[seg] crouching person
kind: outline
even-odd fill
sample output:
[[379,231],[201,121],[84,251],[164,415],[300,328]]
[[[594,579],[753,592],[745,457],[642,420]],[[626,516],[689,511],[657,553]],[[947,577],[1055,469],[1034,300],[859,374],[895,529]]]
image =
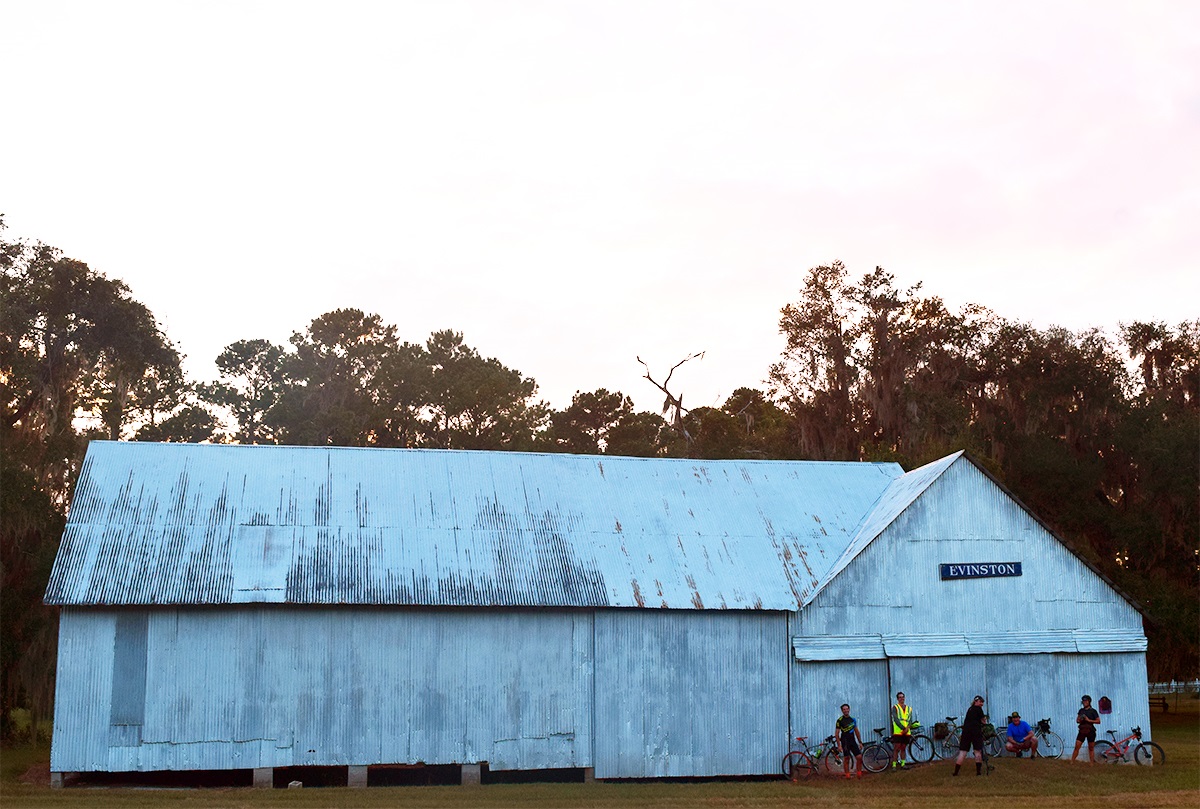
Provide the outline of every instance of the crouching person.
[[1020,757],[1028,750],[1031,758],[1037,756],[1038,741],[1033,730],[1030,725],[1022,720],[1018,712],[1014,712],[1010,715],[1006,733],[1005,746],[1008,751]]

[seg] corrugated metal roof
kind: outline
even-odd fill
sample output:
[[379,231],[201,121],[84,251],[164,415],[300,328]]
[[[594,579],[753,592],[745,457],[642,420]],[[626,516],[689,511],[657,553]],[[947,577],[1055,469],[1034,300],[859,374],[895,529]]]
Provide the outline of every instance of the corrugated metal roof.
[[806,596],[803,603],[807,605],[831,581],[906,509],[947,469],[964,453],[960,451],[902,475],[893,480],[858,527],[852,540],[817,585]]
[[263,603],[545,606],[795,610],[830,572],[868,511],[902,470],[897,464],[765,461],[705,461],[495,452],[93,442],[88,450],[46,596],[47,604],[95,605]]

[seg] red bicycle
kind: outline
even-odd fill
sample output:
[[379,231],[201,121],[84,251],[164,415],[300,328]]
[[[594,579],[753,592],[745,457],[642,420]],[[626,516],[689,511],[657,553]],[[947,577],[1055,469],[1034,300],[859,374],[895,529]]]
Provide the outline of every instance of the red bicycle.
[[1142,740],[1142,731],[1140,727],[1133,727],[1130,735],[1120,741],[1116,741],[1117,731],[1109,729],[1108,733],[1113,737],[1113,741],[1100,740],[1095,743],[1094,750],[1096,761],[1104,763],[1116,763],[1129,761],[1132,746],[1132,760],[1141,765],[1162,765],[1165,761],[1165,753],[1160,745],[1152,741],[1141,742],[1133,747],[1132,740]]

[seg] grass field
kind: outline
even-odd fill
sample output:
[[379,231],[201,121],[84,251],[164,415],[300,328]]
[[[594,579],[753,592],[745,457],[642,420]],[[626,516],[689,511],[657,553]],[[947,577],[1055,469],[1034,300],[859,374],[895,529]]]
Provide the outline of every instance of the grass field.
[[1154,737],[1166,750],[1167,762],[1164,767],[1105,766],[1053,761],[1000,758],[991,776],[976,777],[969,763],[958,778],[951,777],[951,765],[939,762],[898,773],[889,773],[849,782],[827,777],[797,785],[784,781],[736,781],[501,785],[481,786],[336,788],[288,790],[71,788],[52,791],[48,785],[48,748],[40,747],[3,748],[0,763],[0,803],[5,807],[254,807],[715,807],[792,807],[814,805],[863,809],[894,809],[898,806],[913,807],[1005,806],[1152,809],[1159,807],[1200,807],[1200,716],[1193,702],[1184,712],[1154,713]]

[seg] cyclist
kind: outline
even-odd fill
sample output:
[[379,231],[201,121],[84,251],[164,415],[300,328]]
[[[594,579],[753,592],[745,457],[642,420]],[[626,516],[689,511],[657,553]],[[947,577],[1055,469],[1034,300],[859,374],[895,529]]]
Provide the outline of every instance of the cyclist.
[[911,741],[911,726],[913,722],[913,708],[906,704],[904,692],[897,692],[896,701],[891,708],[892,740],[894,747],[894,759],[892,763],[893,768],[906,766],[907,748]]
[[1089,763],[1095,763],[1095,756],[1094,751],[1096,735],[1096,728],[1100,723],[1099,713],[1091,706],[1092,700],[1090,696],[1085,694],[1081,699],[1082,706],[1077,713],[1077,721],[1079,729],[1074,749],[1070,760],[1075,761],[1080,751],[1082,743],[1087,741]]
[[959,749],[954,768],[953,775],[957,777],[968,750],[974,747],[974,756],[977,776],[982,774],[983,728],[984,716],[983,708],[984,698],[977,694],[965,714],[961,730]]
[[861,779],[863,774],[862,763],[862,749],[861,738],[856,721],[850,714],[850,707],[847,703],[840,706],[841,714],[835,722],[835,734],[842,754],[845,777],[851,779],[850,764],[851,758],[855,759],[857,776]]
[[1024,750],[1030,750],[1031,757],[1036,757],[1038,748],[1038,741],[1031,726],[1022,720],[1019,713],[1014,711],[1009,718],[1009,722],[1006,731],[1005,746],[1008,751],[1016,753],[1017,757],[1022,757]]

